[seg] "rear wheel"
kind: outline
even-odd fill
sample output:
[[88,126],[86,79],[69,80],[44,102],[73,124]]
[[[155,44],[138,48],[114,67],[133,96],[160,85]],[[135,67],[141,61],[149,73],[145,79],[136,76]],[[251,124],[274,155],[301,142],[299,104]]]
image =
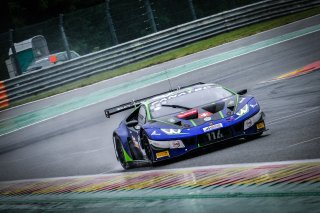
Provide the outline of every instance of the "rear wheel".
[[128,163],[126,162],[124,153],[123,149],[122,144],[119,137],[116,135],[115,134],[114,139],[115,147],[117,154],[118,159],[121,165],[124,169],[129,169],[130,167]]

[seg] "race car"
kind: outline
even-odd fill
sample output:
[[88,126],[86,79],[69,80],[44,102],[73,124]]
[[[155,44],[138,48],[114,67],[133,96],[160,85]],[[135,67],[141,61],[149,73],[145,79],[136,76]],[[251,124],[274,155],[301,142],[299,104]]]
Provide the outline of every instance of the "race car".
[[264,118],[265,116],[255,98],[246,94],[247,89],[236,92],[216,84],[212,84],[197,83],[182,88],[135,101],[105,110],[105,115],[109,118],[113,114],[130,109],[134,109],[119,125],[113,132],[113,141],[116,157],[124,169],[128,169],[147,162],[152,165],[153,164],[180,156],[197,149],[201,149],[219,142],[226,142],[238,138],[254,138],[260,136],[266,129]]

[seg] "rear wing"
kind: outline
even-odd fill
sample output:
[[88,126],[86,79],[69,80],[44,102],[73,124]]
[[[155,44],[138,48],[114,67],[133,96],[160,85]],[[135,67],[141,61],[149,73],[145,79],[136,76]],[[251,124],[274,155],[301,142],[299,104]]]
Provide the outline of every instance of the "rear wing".
[[112,108],[106,109],[104,111],[107,118],[110,118],[111,115],[124,111],[137,107],[141,104],[141,102],[147,99],[146,97],[146,99],[134,100],[131,102],[123,104],[120,105]]
[[[111,115],[125,111],[131,109],[138,107],[141,103],[142,102],[157,96],[159,96],[173,91],[174,90],[170,90],[165,92],[164,92],[150,96],[143,98],[144,99],[134,100],[133,101],[123,104],[107,109],[104,110],[105,116],[108,118],[110,118]],[[197,85],[206,84],[202,82],[198,82],[198,83],[193,84],[182,87],[179,87],[178,90]]]

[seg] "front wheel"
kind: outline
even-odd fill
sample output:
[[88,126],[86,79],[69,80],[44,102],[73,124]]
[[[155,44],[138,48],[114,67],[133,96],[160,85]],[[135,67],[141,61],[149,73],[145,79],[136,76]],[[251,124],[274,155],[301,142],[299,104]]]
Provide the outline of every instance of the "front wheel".
[[148,138],[146,134],[143,134],[141,140],[144,145],[145,152],[148,159],[151,163],[152,164],[154,164],[154,159],[152,149],[149,142]]
[[124,153],[122,144],[119,137],[116,135],[115,137],[114,135],[114,140],[115,146],[117,157],[121,165],[124,169],[129,169],[130,167],[128,163],[126,162]]

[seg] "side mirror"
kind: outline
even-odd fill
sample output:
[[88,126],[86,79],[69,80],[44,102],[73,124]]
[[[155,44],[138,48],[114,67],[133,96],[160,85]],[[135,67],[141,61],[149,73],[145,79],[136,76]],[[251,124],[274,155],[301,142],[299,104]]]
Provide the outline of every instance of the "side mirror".
[[237,92],[238,95],[243,95],[247,93],[247,89],[244,89]]
[[138,121],[136,120],[132,120],[128,122],[125,124],[129,127],[134,127],[138,125]]

